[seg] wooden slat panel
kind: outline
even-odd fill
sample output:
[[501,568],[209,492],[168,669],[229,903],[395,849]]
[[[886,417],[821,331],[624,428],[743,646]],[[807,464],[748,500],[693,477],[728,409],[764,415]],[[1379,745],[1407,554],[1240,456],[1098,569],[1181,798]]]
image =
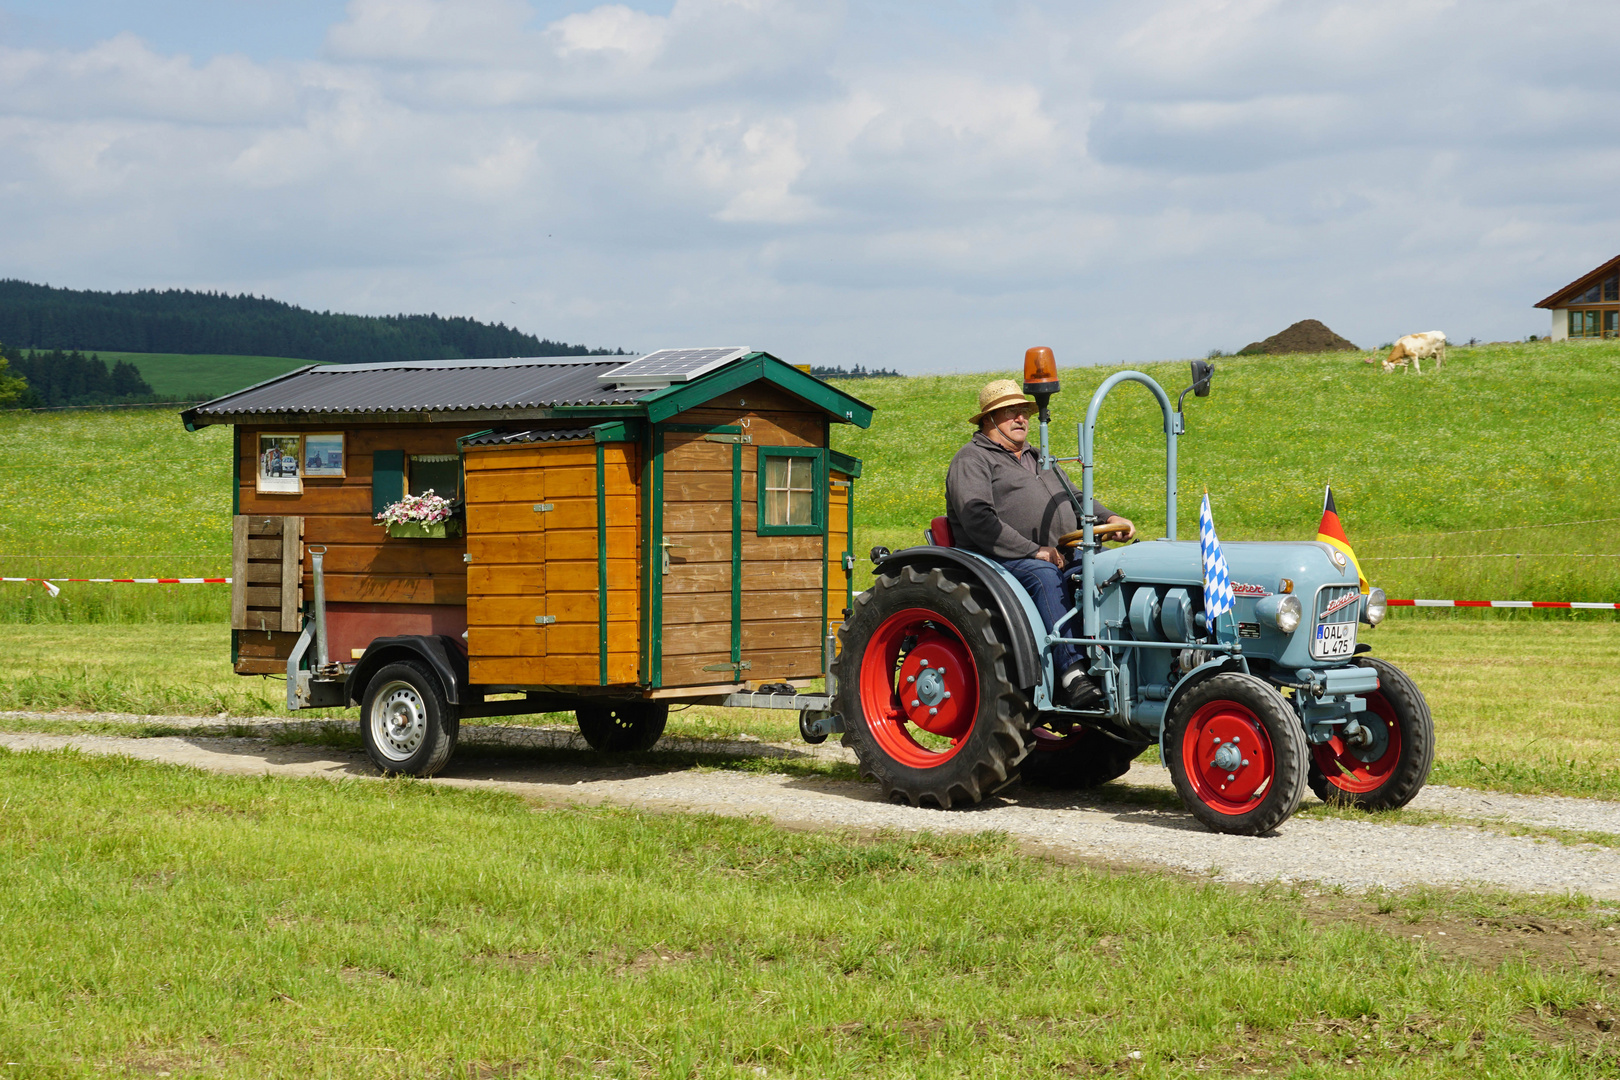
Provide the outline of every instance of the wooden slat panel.
[[[397,540],[391,543],[357,544],[327,544],[324,566],[327,573],[435,574],[459,575],[466,567],[461,546],[448,541],[426,540]],[[307,544],[320,542],[309,536],[306,528],[306,569],[312,574],[312,560],[307,557]]]
[[[238,584],[272,585],[279,591],[282,578],[282,569],[279,561],[275,563],[263,562],[248,562],[243,569],[235,571],[233,582],[233,603]],[[280,607],[279,602],[274,606]]]
[[234,671],[239,674],[250,675],[272,675],[279,674],[286,675],[286,664],[285,660],[278,661],[273,659],[261,658],[240,657],[234,666]]
[[587,465],[594,468],[595,454],[594,441],[539,445],[518,449],[488,450],[470,447],[464,455],[465,468],[469,471],[539,467],[556,467],[572,465]]
[[303,554],[302,535],[302,517],[286,517],[283,522],[283,539],[281,587],[281,629],[285,632],[296,632],[302,629],[301,595],[301,576]]
[[663,594],[667,596],[684,593],[710,594],[715,593],[723,594],[725,598],[723,602],[729,609],[732,573],[729,562],[692,564],[682,567],[679,574],[673,573],[663,578]]
[[820,589],[813,590],[742,592],[741,612],[744,621],[768,618],[820,618],[822,613]]
[[535,503],[469,503],[466,511],[469,534],[518,533],[538,532],[546,528],[548,513],[534,509]]
[[[665,687],[728,684],[733,683],[733,671],[729,667],[723,671],[705,671],[701,669],[707,664],[716,663],[729,658],[729,645],[727,656],[721,659],[709,654],[691,656],[665,654],[662,665],[662,682]],[[751,670],[747,675],[752,678],[756,677]]]
[[502,565],[471,565],[467,571],[467,586],[469,597],[489,595],[537,595],[545,592],[546,584],[546,565],[542,563],[510,566]]
[[544,596],[491,596],[473,595],[468,598],[468,626],[536,626],[535,619],[546,614]]
[[467,600],[465,575],[453,578],[435,577],[344,574],[326,576],[327,601],[340,602],[421,604],[464,604]]
[[232,554],[231,627],[236,630],[245,628],[247,569],[249,555],[248,520],[238,514],[232,520]]
[[279,564],[282,552],[282,541],[279,536],[273,539],[250,539],[246,541],[246,558],[256,560],[274,560]]
[[285,668],[285,660],[290,656],[299,634],[272,631],[268,634],[255,630],[240,632],[235,635],[238,655],[245,657],[279,659]]
[[470,655],[478,657],[546,657],[550,638],[549,628],[532,626],[521,627],[469,626],[467,639]]
[[702,441],[702,436],[685,436],[678,434],[667,434],[665,438],[665,462],[666,482],[671,469],[686,472],[722,472],[729,477],[732,468],[733,452],[732,445]]
[[472,655],[469,659],[469,678],[472,683],[520,685],[544,685],[544,658],[487,658]]
[[694,502],[717,503],[725,510],[728,529],[732,494],[732,475],[729,469],[724,472],[673,471],[666,465],[664,492],[666,502]]
[[[492,564],[516,564],[551,561],[596,559],[598,552],[597,533],[593,530],[563,530],[553,533],[473,535],[467,539],[473,565]],[[609,527],[607,539],[609,552],[612,557],[632,557],[639,548],[639,535],[634,528]]]
[[284,529],[284,521],[282,517],[276,516],[252,515],[241,515],[246,519],[247,535],[251,537],[282,537]]
[[[666,635],[662,645],[664,656],[703,654],[711,656],[711,663],[730,660],[731,628],[729,615],[724,621],[692,624],[673,624],[666,619],[665,624]],[[679,626],[678,633],[669,633],[674,625]]]
[[818,592],[822,586],[822,567],[819,559],[815,561],[799,561],[778,563],[755,561],[743,563],[742,587],[745,592],[757,591],[806,589]]
[[[666,505],[664,516],[664,529],[666,535],[682,532],[724,532],[729,535],[731,528],[731,515],[729,497],[724,504],[707,503],[675,502]],[[750,519],[748,508],[744,506],[742,518],[745,530],[749,527]]]
[[243,484],[238,505],[242,512],[256,516],[269,515],[287,515],[291,511],[337,515],[352,514],[371,518],[371,484],[357,482],[331,486],[306,481],[302,495],[290,494],[258,493],[251,484]]
[[[271,629],[276,630],[283,629],[279,624],[282,605],[282,589],[279,583],[273,587],[261,587],[247,586],[244,590],[246,607],[250,609],[272,610],[277,613],[271,624]],[[247,628],[257,629],[256,624]]]
[[744,621],[742,625],[742,646],[744,659],[751,659],[754,651],[776,652],[819,647],[823,634],[823,627],[818,603],[813,618]]
[[752,654],[746,656],[752,666],[745,674],[752,680],[761,680],[812,677],[824,674],[820,646],[816,648]]

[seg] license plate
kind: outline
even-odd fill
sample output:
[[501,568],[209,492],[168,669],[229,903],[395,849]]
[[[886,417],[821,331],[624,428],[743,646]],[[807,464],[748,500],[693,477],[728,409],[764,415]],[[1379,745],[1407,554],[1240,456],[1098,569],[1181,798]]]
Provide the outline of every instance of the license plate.
[[1328,659],[1353,656],[1356,642],[1356,623],[1352,622],[1324,623],[1317,625],[1310,652],[1314,659]]

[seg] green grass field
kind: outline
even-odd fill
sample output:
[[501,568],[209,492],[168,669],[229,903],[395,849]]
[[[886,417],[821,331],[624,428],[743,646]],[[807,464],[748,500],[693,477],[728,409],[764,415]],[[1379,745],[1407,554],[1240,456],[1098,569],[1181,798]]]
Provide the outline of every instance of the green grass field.
[[[1333,483],[1342,519],[1371,579],[1395,597],[1620,601],[1620,507],[1612,493],[1620,446],[1620,343],[1505,344],[1455,349],[1440,373],[1386,376],[1354,354],[1223,359],[1209,399],[1190,398],[1180,458],[1180,537],[1195,535],[1198,498],[1208,486],[1221,536],[1228,540],[1315,537],[1324,483]],[[220,426],[186,434],[172,412],[131,410],[112,413],[0,414],[0,564],[5,576],[202,576],[228,572],[230,500],[229,430]],[[880,409],[870,430],[835,427],[834,446],[865,460],[856,490],[857,548],[911,545],[943,504],[944,466],[970,433],[965,421],[988,374],[852,381],[846,387]],[[1128,385],[1109,398],[1098,438],[1098,493],[1151,537],[1163,531],[1163,451],[1156,408],[1144,388]],[[74,586],[48,604],[37,586],[0,585],[0,621],[174,621],[223,619],[225,590]],[[1055,410],[1054,445],[1069,455],[1090,392],[1113,368],[1067,369]],[[1184,363],[1144,366],[1176,395],[1187,379]],[[862,558],[856,583],[864,588],[871,569]]]
[[1329,1078],[1613,1077],[1618,1059],[1601,1025],[1620,1004],[1599,970],[1506,947],[1488,960],[1447,944],[1491,924],[1548,921],[1602,942],[1616,916],[1576,900],[1433,895],[1353,900],[1280,889],[1236,890],[1169,874],[1114,872],[1028,859],[997,835],[874,839],[791,832],[751,820],[532,807],[512,796],[419,785],[227,777],[118,759],[0,752],[0,1076],[670,1077],[977,1077],[1277,1075]]
[[132,363],[157,394],[171,396],[171,400],[202,400],[219,396],[306,365],[312,361],[293,358],[258,356],[166,354],[119,352],[99,352],[99,356],[109,367],[119,359]]

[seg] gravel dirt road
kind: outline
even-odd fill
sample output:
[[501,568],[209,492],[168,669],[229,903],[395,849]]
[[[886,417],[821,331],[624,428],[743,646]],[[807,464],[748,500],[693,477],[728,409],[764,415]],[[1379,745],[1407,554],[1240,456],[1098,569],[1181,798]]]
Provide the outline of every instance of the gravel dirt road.
[[[1087,794],[1021,788],[968,810],[942,811],[890,805],[869,784],[811,776],[658,765],[535,761],[535,754],[460,754],[432,784],[508,791],[540,802],[622,806],[767,818],[792,827],[859,830],[1002,831],[1029,848],[1067,857],[1163,866],[1232,882],[1312,882],[1355,889],[1476,885],[1528,892],[1576,892],[1607,900],[1620,899],[1620,803],[1575,798],[1518,796],[1431,785],[1408,809],[1430,812],[1421,826],[1315,815],[1290,820],[1273,836],[1251,838],[1208,833],[1181,809],[1162,805],[1143,789],[1169,787],[1164,769],[1137,765],[1120,785]],[[254,737],[216,735],[198,719],[74,714],[73,721],[168,723],[200,733],[150,738],[78,734],[0,733],[0,747],[18,751],[65,749],[186,765],[228,774],[377,780],[379,776],[363,752],[308,745],[275,745],[267,738],[279,730],[319,728],[283,720],[229,721],[234,731],[252,728]],[[785,759],[852,759],[841,747],[665,739],[659,749]],[[576,734],[560,729],[468,725],[462,743],[560,749],[583,747]],[[61,715],[10,713],[8,720],[67,720]]]

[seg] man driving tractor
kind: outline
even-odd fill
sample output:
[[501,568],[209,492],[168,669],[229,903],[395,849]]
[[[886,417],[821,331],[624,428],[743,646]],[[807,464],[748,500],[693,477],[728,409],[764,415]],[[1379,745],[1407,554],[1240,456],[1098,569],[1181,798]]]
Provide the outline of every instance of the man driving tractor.
[[[955,543],[998,561],[1030,592],[1048,632],[1070,608],[1060,580],[1069,561],[1058,545],[1058,539],[1080,527],[1070,495],[1055,470],[1040,471],[1037,449],[1028,445],[1029,417],[1038,407],[1012,380],[996,380],[980,390],[978,412],[968,420],[979,428],[970,441],[954,456],[947,474],[947,520]],[[1086,673],[1077,647],[1059,644],[1053,656],[1064,705],[1087,709],[1102,701],[1103,694]],[[1099,523],[1119,524],[1125,530],[1117,539],[1128,540],[1134,536],[1134,524],[1094,500],[1094,512]]]

